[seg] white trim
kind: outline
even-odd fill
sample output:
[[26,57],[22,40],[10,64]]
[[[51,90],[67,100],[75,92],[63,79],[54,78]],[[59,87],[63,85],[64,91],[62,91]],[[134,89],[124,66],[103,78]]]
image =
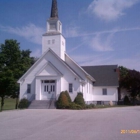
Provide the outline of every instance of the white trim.
[[77,67],[78,67],[86,74],[87,78],[88,78],[93,81],[95,82],[96,80],[90,75],[80,66],[71,58],[69,56],[66,52],[65,54]]
[[[64,75],[52,64],[49,60],[45,65],[46,66],[44,66],[37,72],[35,76],[41,76],[39,75],[48,65],[55,70],[55,72],[62,76]],[[44,76],[46,76],[45,74]],[[53,76],[52,74],[51,76]],[[54,76],[56,76],[55,74]]]
[[49,51],[56,57],[60,60],[58,61],[61,61],[64,66],[68,68],[67,69],[71,71],[78,79],[82,79],[75,73],[73,73],[75,72],[71,70],[64,62],[54,51],[49,48],[46,52],[44,52],[40,58],[35,62],[36,63],[32,65],[29,69],[29,70],[16,82],[21,83],[22,79],[26,77],[30,71],[32,71],[33,68],[36,67],[36,66],[43,58]]

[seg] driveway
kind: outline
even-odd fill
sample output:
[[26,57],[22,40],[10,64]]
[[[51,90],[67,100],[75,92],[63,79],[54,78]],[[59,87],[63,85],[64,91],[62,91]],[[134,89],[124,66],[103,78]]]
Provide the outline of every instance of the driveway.
[[[80,111],[66,110],[31,110],[13,111],[9,111],[0,113],[0,140],[140,140],[140,107],[136,107],[114,108],[102,109],[84,110]],[[131,130],[139,130],[139,133],[133,135]],[[121,130],[127,130],[128,132],[124,134],[121,134]]]

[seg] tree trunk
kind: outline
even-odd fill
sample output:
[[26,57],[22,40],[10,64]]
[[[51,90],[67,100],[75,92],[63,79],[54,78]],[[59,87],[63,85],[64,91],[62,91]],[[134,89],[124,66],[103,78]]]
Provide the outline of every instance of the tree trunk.
[[4,97],[1,97],[1,112],[3,110],[4,102]]
[[15,109],[18,109],[18,102],[19,100],[17,96],[16,100]]

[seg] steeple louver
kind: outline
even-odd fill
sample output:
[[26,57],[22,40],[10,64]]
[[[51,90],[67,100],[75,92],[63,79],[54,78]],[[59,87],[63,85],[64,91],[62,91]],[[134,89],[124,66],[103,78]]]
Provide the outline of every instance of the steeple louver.
[[52,2],[51,13],[50,18],[58,18],[58,11],[57,4],[57,0],[52,0]]

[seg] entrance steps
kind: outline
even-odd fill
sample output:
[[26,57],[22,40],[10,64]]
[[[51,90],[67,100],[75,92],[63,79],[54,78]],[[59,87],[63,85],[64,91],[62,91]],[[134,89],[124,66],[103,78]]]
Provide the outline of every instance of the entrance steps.
[[56,109],[55,102],[55,100],[33,100],[29,106],[28,109]]

